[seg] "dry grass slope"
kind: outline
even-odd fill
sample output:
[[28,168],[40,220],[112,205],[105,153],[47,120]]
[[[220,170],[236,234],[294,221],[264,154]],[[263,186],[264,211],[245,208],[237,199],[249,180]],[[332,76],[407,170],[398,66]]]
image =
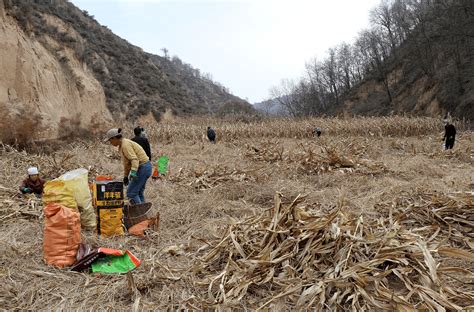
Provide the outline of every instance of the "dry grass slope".
[[[461,126],[454,151],[441,150],[442,125],[436,119],[389,118],[325,119],[285,120],[168,119],[158,124],[146,125],[155,155],[166,154],[171,158],[171,176],[157,182],[150,182],[146,195],[161,214],[161,228],[144,239],[129,237],[99,240],[91,233],[83,233],[83,241],[105,246],[131,249],[143,260],[142,266],[133,273],[135,286],[131,288],[125,276],[102,276],[74,273],[46,266],[42,259],[42,205],[34,200],[16,198],[16,188],[28,165],[38,165],[48,179],[78,167],[90,168],[92,174],[112,174],[121,178],[120,162],[115,151],[98,140],[80,141],[63,145],[48,154],[20,152],[8,146],[1,147],[0,220],[0,307],[9,310],[83,309],[146,310],[210,309],[269,310],[396,310],[405,311],[428,310],[455,310],[474,305],[474,209],[474,134]],[[212,145],[202,138],[207,125],[217,128],[218,142]],[[323,136],[315,139],[310,131],[317,126],[323,128]]]

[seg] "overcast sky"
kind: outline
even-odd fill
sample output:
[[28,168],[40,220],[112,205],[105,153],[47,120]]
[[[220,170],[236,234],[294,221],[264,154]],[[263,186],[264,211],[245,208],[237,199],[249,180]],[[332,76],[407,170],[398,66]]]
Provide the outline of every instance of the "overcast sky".
[[229,88],[232,93],[253,103],[268,99],[269,89],[285,78],[299,78],[303,74],[305,62],[314,57],[324,58],[328,49],[344,41],[350,43],[357,36],[358,32],[369,25],[368,11],[380,2],[377,0],[186,0],[71,0],[75,5],[95,16],[99,23],[108,27],[116,34],[148,52],[163,55],[161,49],[167,47],[171,56],[175,55],[203,72],[210,72],[214,79]]

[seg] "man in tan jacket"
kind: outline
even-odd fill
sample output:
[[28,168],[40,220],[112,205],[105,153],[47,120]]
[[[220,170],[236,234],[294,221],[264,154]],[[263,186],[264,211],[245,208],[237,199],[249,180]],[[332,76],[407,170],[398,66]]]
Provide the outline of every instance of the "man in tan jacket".
[[139,204],[145,202],[144,193],[147,180],[152,174],[152,166],[148,157],[142,147],[138,144],[128,139],[123,138],[121,128],[108,130],[104,141],[109,143],[114,146],[117,147],[122,159],[124,171],[124,183],[127,187],[127,197],[130,201],[131,204]]

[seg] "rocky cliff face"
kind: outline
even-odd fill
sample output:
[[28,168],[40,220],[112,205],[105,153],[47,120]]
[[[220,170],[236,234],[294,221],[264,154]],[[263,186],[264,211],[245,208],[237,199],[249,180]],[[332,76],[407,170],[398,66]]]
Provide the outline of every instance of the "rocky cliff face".
[[[58,130],[61,122],[66,123],[70,121],[80,122],[81,127],[86,127],[92,123],[102,123],[111,121],[111,115],[106,106],[106,101],[103,89],[87,66],[77,60],[71,50],[63,47],[53,39],[48,37],[49,47],[45,46],[37,40],[33,34],[28,34],[18,25],[17,21],[5,12],[3,0],[0,0],[0,41],[1,45],[0,54],[0,106],[7,110],[3,114],[15,115],[21,114],[18,118],[25,119],[34,116],[40,116],[49,136],[61,136]],[[56,20],[50,18],[49,22],[63,28],[63,24]]]

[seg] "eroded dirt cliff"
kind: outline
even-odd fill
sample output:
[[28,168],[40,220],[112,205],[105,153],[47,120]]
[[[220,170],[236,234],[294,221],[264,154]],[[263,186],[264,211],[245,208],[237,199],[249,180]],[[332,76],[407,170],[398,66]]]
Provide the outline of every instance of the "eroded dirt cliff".
[[[57,41],[50,37],[42,38],[41,43],[32,33],[28,34],[18,25],[16,20],[4,12],[3,0],[0,0],[0,73],[0,105],[4,111],[3,115],[17,116],[19,118],[36,118],[37,122],[41,121],[49,137],[54,136],[61,136],[60,127],[72,122],[86,128],[92,124],[106,123],[112,120],[111,115],[106,106],[106,100],[102,86],[95,78],[87,66],[75,58],[73,51],[60,45]],[[72,36],[77,35],[58,19],[51,16],[46,20],[60,29],[66,31]],[[15,118],[9,119],[13,123]]]

